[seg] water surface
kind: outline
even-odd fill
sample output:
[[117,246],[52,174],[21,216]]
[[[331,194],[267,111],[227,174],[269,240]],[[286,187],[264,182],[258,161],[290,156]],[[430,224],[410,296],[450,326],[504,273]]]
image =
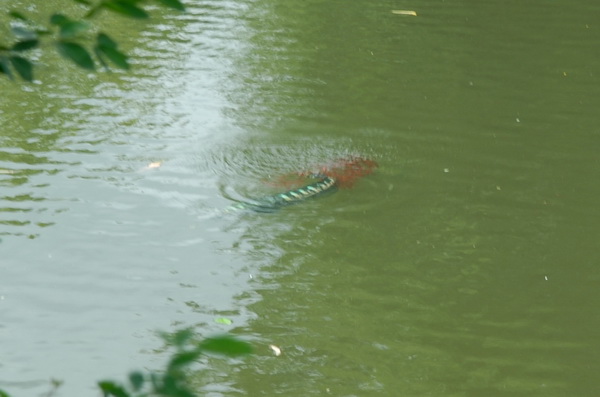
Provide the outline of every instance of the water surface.
[[[121,379],[132,368],[159,368],[165,357],[154,331],[193,326],[202,336],[225,330],[253,341],[257,354],[244,361],[203,360],[195,378],[205,395],[468,396],[595,396],[598,390],[595,378],[600,365],[597,336],[599,210],[598,109],[600,59],[593,54],[599,34],[600,8],[583,2],[478,4],[438,2],[414,5],[311,0],[298,4],[265,1],[229,2],[190,1],[187,14],[156,12],[150,23],[125,27],[110,20],[124,32],[123,45],[135,59],[134,71],[88,74],[50,57],[37,68],[39,82],[28,85],[2,81],[0,152],[0,283],[1,387],[18,395],[44,392],[51,377],[66,381],[58,396],[94,395],[94,382],[107,377]],[[329,196],[271,214],[222,214],[231,201],[277,192],[272,180],[349,154],[367,157],[380,163],[377,172]],[[391,13],[403,7],[415,8],[417,18]],[[231,326],[214,323],[219,316],[233,319]],[[270,343],[282,348],[281,356],[272,355]]]

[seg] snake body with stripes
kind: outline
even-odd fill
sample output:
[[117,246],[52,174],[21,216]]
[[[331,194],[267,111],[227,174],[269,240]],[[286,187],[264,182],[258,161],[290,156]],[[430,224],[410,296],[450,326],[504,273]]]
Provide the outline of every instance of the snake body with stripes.
[[316,197],[326,193],[332,192],[336,190],[336,179],[325,175],[316,175],[320,178],[317,182],[281,193],[276,194],[257,199],[250,202],[239,202],[227,208],[227,212],[243,210],[249,210],[257,212],[274,212],[281,208],[299,203],[307,199]]
[[325,165],[314,167],[312,172],[303,172],[296,175],[306,178],[317,179],[317,181],[299,188],[249,201],[241,201],[234,204],[227,208],[225,212],[230,212],[242,210],[248,210],[256,212],[274,212],[281,208],[300,203],[308,199],[312,198],[335,191],[339,188],[351,188],[358,179],[371,173],[379,166],[376,161],[359,156],[349,156],[332,161]]

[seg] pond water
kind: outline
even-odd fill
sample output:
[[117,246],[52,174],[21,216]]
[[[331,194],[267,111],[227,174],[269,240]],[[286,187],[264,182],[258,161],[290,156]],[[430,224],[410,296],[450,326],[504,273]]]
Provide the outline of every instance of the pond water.
[[[600,238],[599,73],[600,7],[589,2],[434,2],[410,5],[391,2],[310,0],[302,2],[189,0],[186,14],[157,9],[147,24],[107,16],[101,21],[132,57],[133,70],[87,73],[48,53],[39,57],[34,85],[0,79],[0,387],[16,396],[39,395],[50,389],[49,378],[65,381],[55,396],[99,395],[94,382],[105,378],[124,380],[129,369],[160,368],[167,356],[157,332],[192,327],[201,335],[230,332],[252,342],[256,354],[244,360],[204,359],[194,375],[201,396],[331,395],[336,396],[597,396],[599,369]],[[278,176],[302,172],[350,155],[377,161],[378,170],[333,194],[268,214],[222,211],[234,201],[275,193]],[[46,15],[63,4],[53,0],[42,6],[13,5],[32,14]],[[405,7],[418,12],[416,17],[391,12]],[[234,321],[229,325],[216,322],[221,316]],[[269,345],[278,346],[283,353],[276,357]]]

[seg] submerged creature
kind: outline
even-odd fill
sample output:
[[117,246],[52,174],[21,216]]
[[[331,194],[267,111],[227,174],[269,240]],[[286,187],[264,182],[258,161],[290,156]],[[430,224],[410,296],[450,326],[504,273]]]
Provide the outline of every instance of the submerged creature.
[[[358,178],[372,173],[378,165],[375,161],[358,157],[351,157],[344,159],[339,159],[326,166],[319,167],[318,171],[304,172],[296,175],[305,178],[319,179],[318,181],[307,185],[284,192],[250,201],[239,202],[227,208],[227,212],[243,210],[249,210],[257,212],[274,212],[283,207],[297,204],[311,198],[334,192],[339,188],[351,188]],[[284,176],[279,179],[279,183],[285,183],[289,176]]]
[[299,203],[309,198],[312,198],[326,193],[335,191],[336,187],[336,180],[325,175],[322,179],[315,183],[311,184],[295,189],[254,200],[250,202],[240,202],[233,205],[227,209],[231,211],[236,210],[251,210],[257,212],[273,212],[283,207]]

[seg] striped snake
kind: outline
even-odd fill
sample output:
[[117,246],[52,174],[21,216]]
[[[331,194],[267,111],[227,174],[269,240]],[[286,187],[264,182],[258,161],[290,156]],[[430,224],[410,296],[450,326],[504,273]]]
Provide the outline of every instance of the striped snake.
[[281,208],[299,203],[307,199],[315,197],[326,193],[335,191],[337,182],[334,178],[324,175],[315,175],[321,179],[314,183],[298,188],[281,193],[257,199],[250,202],[239,202],[227,208],[225,211],[230,212],[242,210],[249,210],[264,213],[274,212]]

